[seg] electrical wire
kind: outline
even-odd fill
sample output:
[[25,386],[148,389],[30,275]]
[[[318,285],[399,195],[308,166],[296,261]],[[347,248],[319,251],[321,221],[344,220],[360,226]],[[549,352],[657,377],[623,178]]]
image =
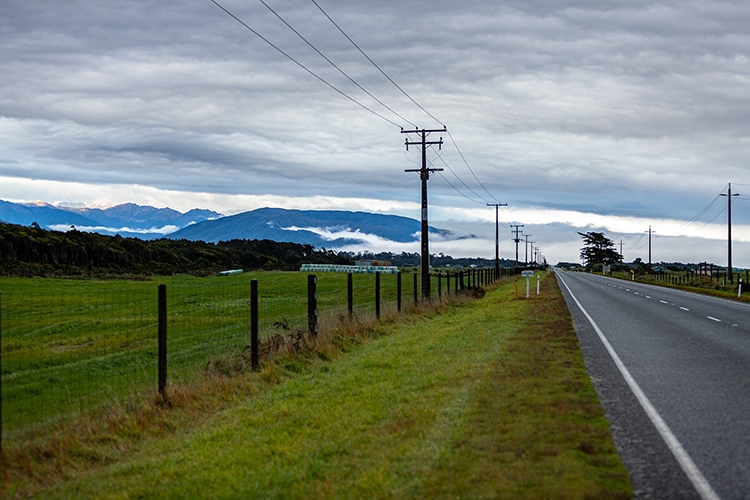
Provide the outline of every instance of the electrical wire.
[[694,223],[698,221],[698,219],[704,215],[722,195],[720,192],[710,203],[695,216],[688,221],[678,227],[688,227]]
[[387,79],[404,95],[414,104],[431,118],[444,127],[446,126],[422,106],[404,90],[378,65],[359,47],[356,43],[328,14],[315,0],[311,0],[312,2],[329,20],[352,44],[371,64],[380,71],[383,76]]
[[469,170],[471,172],[475,179],[482,188],[490,197],[494,202],[500,203],[486,188],[481,182],[476,175],[466,159],[457,144],[451,133],[446,129],[447,133],[457,151]]
[[[311,0],[315,5],[329,20],[372,65],[414,104],[434,120],[445,128],[455,148],[476,181],[489,196],[489,200],[472,189],[445,161],[440,154],[438,157],[458,180],[472,193],[485,202],[498,201],[481,182],[469,164],[454,138],[445,125],[415,100],[401,87],[376,63],[355,42],[330,16],[315,0]],[[336,92],[362,108],[389,123],[403,130],[401,125],[389,119],[353,98],[308,68],[248,25],[238,17],[215,0],[210,1],[247,29],[291,61]],[[263,0],[259,0],[264,6],[310,47],[351,82],[386,109],[404,121],[417,128],[417,126],[387,105],[367,90],[326,56],[271,7]],[[451,187],[468,199],[476,203],[482,203],[471,198],[459,190],[442,176]]]
[[413,123],[395,111],[367,90],[332,61],[292,26],[279,14],[263,0],[259,0],[261,4],[262,4],[272,13],[293,32],[326,61],[337,70],[351,82],[382,106],[405,122],[408,123],[416,128],[417,126]]
[[638,249],[636,248],[639,242],[643,239],[644,235],[645,234],[641,234],[641,235],[637,241],[633,244],[630,246],[629,250],[632,249]]
[[368,107],[353,98],[324,79],[295,59],[290,55],[267,39],[215,0],[210,1],[247,29],[298,66],[339,94],[369,112],[387,122],[403,130],[402,126]]
[[[374,60],[367,55],[364,51],[331,17],[319,4],[316,0],[311,0],[312,2],[347,39],[373,66],[414,104],[431,118],[444,127],[454,146],[467,167],[477,182],[488,195],[491,199],[486,201],[492,201],[500,203],[486,188],[476,175],[474,171],[469,164],[454,138],[443,122],[435,117],[414,99],[387,74]],[[451,171],[461,183],[481,199],[485,199],[484,197],[477,194],[451,169]]]
[[718,213],[710,220],[707,222],[696,231],[698,231],[704,228],[711,223],[717,218],[725,212],[727,211],[727,208],[726,207],[723,209]]
[[439,171],[437,171],[437,172],[444,181],[459,194],[469,200],[475,203],[481,203],[471,198],[460,190],[455,186]]
[[481,201],[471,200],[477,203],[482,204],[486,203],[491,201],[485,198],[477,193],[462,180],[455,172],[445,161],[441,155],[436,153],[437,158],[441,160],[441,161],[452,174],[473,194],[478,197]]

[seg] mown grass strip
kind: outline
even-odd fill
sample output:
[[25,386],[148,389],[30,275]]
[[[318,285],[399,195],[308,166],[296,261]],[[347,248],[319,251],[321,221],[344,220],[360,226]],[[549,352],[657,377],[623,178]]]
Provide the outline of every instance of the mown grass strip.
[[45,493],[46,497],[311,498],[629,498],[631,494],[626,471],[618,459],[603,414],[587,376],[570,318],[553,279],[545,279],[542,296],[516,301],[512,282],[494,290],[483,299],[458,306],[429,318],[412,317],[380,327],[382,336],[335,360],[307,364],[292,358],[277,360],[274,370],[302,370],[302,374],[219,414],[202,427],[148,443],[139,453],[113,466],[101,468]]

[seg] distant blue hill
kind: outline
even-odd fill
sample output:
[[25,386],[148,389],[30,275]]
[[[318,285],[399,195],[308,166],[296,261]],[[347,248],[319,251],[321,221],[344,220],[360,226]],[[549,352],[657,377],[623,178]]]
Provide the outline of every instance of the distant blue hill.
[[[366,240],[361,235],[374,235],[383,239],[403,243],[418,241],[420,237],[421,221],[401,216],[344,211],[291,210],[275,208],[262,208],[247,212],[214,220],[209,220],[190,225],[166,237],[173,239],[199,240],[209,242],[227,241],[234,239],[267,239],[275,241],[310,244],[316,247],[333,249],[352,244],[363,244]],[[430,227],[430,233],[450,237],[450,232]],[[340,235],[321,235],[320,232],[344,233]]]
[[0,221],[27,226],[36,223],[44,229],[64,230],[74,225],[81,230],[110,235],[119,234],[124,237],[137,237],[143,239],[152,239],[164,237],[165,232],[171,232],[190,224],[213,218],[220,218],[222,214],[208,210],[194,209],[184,213],[168,208],[158,208],[128,203],[105,209],[91,208],[57,207],[47,204],[20,204],[0,200]]
[[[182,213],[170,208],[158,208],[128,203],[105,209],[93,208],[57,207],[47,204],[19,204],[0,200],[0,221],[27,226],[37,223],[42,229],[66,230],[73,226],[82,231],[144,239],[168,238],[210,242],[228,241],[234,239],[263,239],[312,245],[317,248],[337,249],[347,245],[361,245],[374,236],[388,241],[407,243],[419,241],[422,222],[406,217],[362,212],[340,211],[293,210],[275,208],[263,208],[227,217],[214,211],[197,209]],[[430,234],[453,237],[450,232],[430,227]]]
[[48,228],[54,225],[71,225],[82,226],[97,225],[97,222],[83,215],[74,213],[54,207],[50,205],[31,205],[19,204],[0,200],[0,221],[20,225],[29,226],[35,222],[42,228]]

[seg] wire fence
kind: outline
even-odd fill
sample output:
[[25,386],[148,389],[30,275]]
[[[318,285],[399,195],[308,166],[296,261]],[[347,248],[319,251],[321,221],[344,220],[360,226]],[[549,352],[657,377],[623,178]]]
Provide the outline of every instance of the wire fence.
[[[203,375],[212,361],[247,350],[251,343],[251,281],[258,280],[258,329],[260,342],[290,332],[305,333],[310,329],[308,274],[298,272],[263,272],[204,278],[187,276],[163,277],[152,280],[98,280],[31,278],[0,278],[0,362],[2,377],[0,383],[1,441],[20,439],[38,429],[65,418],[155,391],[158,377],[158,285],[165,285],[167,292],[166,312],[168,336],[169,384],[185,382]],[[418,302],[419,278],[417,274],[352,274],[319,272],[315,291],[316,321],[372,320]],[[475,270],[462,275],[431,274],[432,297],[454,293],[461,288],[489,283],[493,278],[490,270]]]

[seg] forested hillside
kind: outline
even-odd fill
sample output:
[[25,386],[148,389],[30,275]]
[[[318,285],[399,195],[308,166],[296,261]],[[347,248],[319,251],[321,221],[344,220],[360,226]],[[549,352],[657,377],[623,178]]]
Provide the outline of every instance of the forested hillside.
[[228,269],[242,269],[291,270],[298,269],[301,263],[318,263],[351,264],[352,260],[333,251],[317,250],[311,245],[291,243],[281,243],[268,240],[233,240],[216,244],[197,241],[159,239],[150,241],[71,230],[67,232],[48,231],[40,228],[0,223],[0,274],[22,276],[79,275],[157,275],[186,274],[205,275]]

